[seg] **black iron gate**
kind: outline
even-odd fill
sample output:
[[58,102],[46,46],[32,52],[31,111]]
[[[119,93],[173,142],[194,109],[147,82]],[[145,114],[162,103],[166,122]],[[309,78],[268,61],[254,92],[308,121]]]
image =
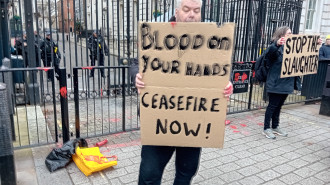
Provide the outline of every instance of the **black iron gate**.
[[[136,114],[138,101],[137,95],[127,74],[127,68],[132,60],[137,58],[137,27],[138,21],[166,22],[174,15],[176,0],[110,0],[106,1],[90,0],[17,0],[1,0],[1,7],[5,7],[8,15],[5,19],[10,20],[10,26],[1,26],[2,34],[10,27],[10,33],[6,33],[10,39],[4,36],[0,37],[2,49],[0,53],[0,60],[4,57],[10,58],[7,49],[13,46],[12,55],[22,57],[22,67],[55,67],[56,62],[53,56],[48,59],[44,57],[46,52],[39,47],[45,40],[46,35],[50,32],[50,40],[54,41],[57,46],[51,46],[52,51],[56,49],[61,55],[59,67],[64,68],[66,75],[60,78],[66,82],[67,112],[67,131],[82,137],[87,137],[123,131],[125,130],[139,128],[138,118]],[[235,22],[237,25],[233,66],[233,70],[249,70],[251,78],[247,92],[235,94],[231,97],[228,107],[228,113],[232,113],[251,110],[265,107],[266,105],[263,99],[263,85],[254,83],[253,69],[254,61],[266,48],[274,31],[277,27],[285,25],[290,27],[294,33],[299,33],[300,18],[303,0],[202,0],[202,22],[217,22],[221,24],[225,22]],[[39,93],[42,104],[55,104],[61,100],[60,84],[56,79],[50,87],[50,82],[41,79],[43,87]],[[104,39],[109,51],[98,56],[95,69],[96,73],[94,77],[89,78],[92,64],[91,50],[89,40],[95,31]],[[306,101],[305,97],[296,92],[288,98],[287,103]],[[17,41],[25,42],[28,47],[21,47],[22,52],[18,53]],[[102,68],[105,72],[105,79],[100,72]],[[55,107],[48,111],[57,112]],[[104,64],[98,62],[104,58]],[[80,130],[74,129],[80,126]],[[311,99],[319,98],[315,96]]]
[[[16,1],[11,0],[10,12],[12,43],[14,47],[14,40],[19,40],[24,37],[25,31],[27,35],[27,43],[31,45],[40,44],[35,40],[34,35],[40,35],[44,40],[47,32],[51,32],[51,39],[58,44],[59,50],[62,54],[60,66],[67,68],[67,74],[73,74],[73,67],[84,66],[91,66],[91,61],[90,57],[91,51],[88,47],[88,40],[92,35],[93,31],[97,30],[104,39],[109,49],[109,56],[105,56],[104,61],[104,66],[118,66],[123,65],[121,61],[131,58],[137,58],[137,21],[167,22],[174,15],[175,9],[175,0],[141,0],[137,1],[121,0],[98,1],[96,0],[33,0],[30,8],[24,0]],[[293,33],[299,33],[300,18],[302,6],[302,0],[203,0],[202,13],[202,21],[207,22],[218,22],[221,24],[225,22],[234,22],[237,24],[236,37],[236,44],[234,56],[234,62],[247,62],[254,61],[259,54],[266,48],[275,29],[280,26],[286,25],[292,28]],[[35,65],[41,65],[44,61],[38,56],[43,55],[42,51],[38,50],[35,55],[36,58],[30,54],[27,56],[22,55],[32,61],[37,61]],[[32,49],[34,52],[33,48],[22,48],[25,49]],[[27,23],[34,28],[29,27]],[[70,83],[73,83],[72,77]]]
[[[75,134],[77,138],[82,137],[94,137],[96,136],[139,129],[138,108],[138,100],[134,86],[130,83],[130,79],[128,73],[128,67],[73,67],[74,91],[74,121],[69,122],[75,125]],[[93,70],[95,70],[95,77],[91,78],[89,74]],[[102,78],[101,74],[101,70],[107,75]]]
[[[10,114],[10,122],[12,130],[13,146],[16,148],[21,148],[41,145],[46,144],[55,143],[59,141],[59,136],[62,132],[59,128],[61,122],[58,118],[57,111],[60,111],[56,106],[55,92],[57,88],[55,88],[54,78],[49,81],[46,77],[48,73],[52,73],[54,72],[53,68],[8,68],[6,69],[0,69],[0,82],[6,83],[9,94]],[[50,103],[46,103],[46,99],[50,98],[50,93],[52,98],[51,98]],[[15,62],[19,62],[19,60],[13,60]]]

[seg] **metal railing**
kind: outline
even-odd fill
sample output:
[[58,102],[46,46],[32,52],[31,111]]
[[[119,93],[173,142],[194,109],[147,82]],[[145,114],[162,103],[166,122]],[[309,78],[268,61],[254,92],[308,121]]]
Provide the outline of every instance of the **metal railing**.
[[[266,83],[258,83],[254,75],[254,69],[255,61],[250,62],[239,62],[233,63],[232,71],[239,70],[251,70],[249,81],[248,88],[246,92],[233,94],[230,98],[230,100],[228,104],[228,108],[227,113],[230,114],[266,108],[267,104],[267,96],[264,90]],[[302,102],[318,100],[320,98],[306,98],[305,96],[301,96],[301,92],[295,90],[294,93],[289,95],[285,103],[286,104],[298,103]],[[304,88],[310,88],[314,85],[306,83]],[[304,76],[301,81],[304,82]],[[318,97],[322,96],[320,93]],[[234,79],[231,80],[234,81]]]
[[[137,47],[138,21],[157,22],[168,22],[175,12],[175,6],[176,0],[141,0],[137,1],[123,0],[110,0],[106,1],[90,0],[63,1],[59,0],[35,0],[31,1],[21,0],[16,1],[10,0],[8,23],[12,37],[10,42],[13,47],[19,40],[26,43],[26,47],[16,47],[12,54],[17,58],[22,55],[23,64],[12,70],[14,80],[21,80],[23,83],[15,83],[16,89],[26,89],[21,97],[19,90],[16,94],[15,102],[16,106],[28,107],[30,99],[35,102],[33,93],[27,93],[29,89],[36,92],[34,85],[27,89],[24,87],[28,84],[38,84],[41,111],[45,120],[51,120],[53,125],[48,127],[52,134],[58,127],[59,133],[53,134],[56,141],[58,136],[69,138],[74,134],[78,137],[89,137],[139,128],[138,115],[138,97],[128,74],[128,68],[123,61],[138,58]],[[229,114],[263,108],[267,105],[264,100],[264,85],[256,82],[253,77],[253,62],[267,47],[272,35],[277,27],[286,25],[290,27],[293,33],[299,33],[300,20],[303,0],[203,0],[202,13],[202,21],[222,23],[234,21],[237,25],[232,69],[249,69],[251,77],[247,92],[235,94],[230,99],[227,110]],[[59,67],[63,68],[58,82],[53,76],[46,76],[50,73],[54,74],[54,54],[50,57],[44,57],[47,53],[39,47],[44,43],[47,32],[51,32],[50,38],[58,47],[58,52],[62,54]],[[97,49],[96,66],[92,66],[91,56],[93,51],[90,47],[89,39],[95,29],[108,45],[109,52]],[[302,97],[297,92],[289,97],[286,103],[294,103],[319,99],[318,93],[311,92],[313,95],[304,92]],[[305,89],[314,89],[315,84],[307,77],[303,83]],[[27,83],[26,79],[31,74],[31,70],[36,73],[33,78],[37,83]],[[0,43],[0,48],[8,48],[8,41]],[[64,107],[60,111],[55,108],[59,101]],[[89,77],[92,69],[96,70],[93,78]],[[66,99],[61,94],[61,88],[65,89]],[[26,41],[22,39],[26,30]],[[14,64],[16,59],[12,58],[10,63]],[[1,50],[0,59],[5,56]],[[101,77],[103,69],[105,78]],[[52,52],[55,46],[50,46]],[[60,115],[63,111],[66,115]],[[61,126],[64,131],[60,132]],[[36,68],[42,66],[46,68]],[[24,108],[26,113],[28,108]],[[64,119],[64,129],[62,124]]]
[[[14,145],[15,148],[21,148],[46,144],[55,143],[59,141],[58,136],[61,132],[58,132],[58,122],[62,122],[58,119],[55,95],[56,88],[55,90],[54,76],[49,82],[47,79],[48,74],[54,73],[53,68],[14,68],[10,69],[0,69],[0,82],[6,83],[10,93],[9,94],[12,105],[12,113],[11,117]],[[53,100],[48,104],[45,100],[48,95],[44,92],[52,93]],[[45,84],[49,83],[50,88],[45,92]],[[12,82],[8,84],[8,81]]]
[[[125,131],[139,129],[138,108],[138,99],[135,87],[132,84],[128,74],[128,67],[73,67],[74,90],[75,134],[77,138],[82,137],[91,137]],[[90,76],[91,70],[94,70],[94,77]]]

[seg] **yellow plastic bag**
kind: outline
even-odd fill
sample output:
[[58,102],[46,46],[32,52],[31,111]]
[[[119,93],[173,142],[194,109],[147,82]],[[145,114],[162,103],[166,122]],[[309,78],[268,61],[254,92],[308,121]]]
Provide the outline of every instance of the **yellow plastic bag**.
[[[117,165],[117,156],[103,156],[102,152],[101,154],[98,147],[87,148],[83,148],[77,147],[76,152],[72,157],[73,160],[80,170],[87,176],[91,175],[94,172],[100,171],[110,167],[113,166]],[[108,158],[112,158],[115,160],[108,160]]]

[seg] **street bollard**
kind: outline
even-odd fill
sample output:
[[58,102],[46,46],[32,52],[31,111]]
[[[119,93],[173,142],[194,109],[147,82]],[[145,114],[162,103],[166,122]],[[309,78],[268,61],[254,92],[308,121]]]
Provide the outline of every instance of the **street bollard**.
[[[14,120],[14,103],[15,105],[14,98],[14,88],[13,77],[13,73],[11,72],[6,72],[2,75],[4,78],[4,79],[0,81],[3,82],[6,84],[8,95],[9,100],[8,102],[10,121],[11,125],[12,137],[13,141],[16,141],[15,131]],[[2,65],[2,69],[6,69],[11,68],[10,61],[9,59],[5,58],[4,58],[2,62],[3,66]]]
[[10,185],[16,185],[16,175],[15,166],[14,155],[12,139],[11,134],[11,130],[9,113],[8,102],[8,94],[6,86],[6,84],[2,83],[0,83],[0,164],[1,184]]
[[[319,114],[323,115],[330,116],[330,65],[328,65],[327,68],[327,72],[324,85],[322,97],[320,108]],[[326,61],[329,63],[330,63],[330,60]]]

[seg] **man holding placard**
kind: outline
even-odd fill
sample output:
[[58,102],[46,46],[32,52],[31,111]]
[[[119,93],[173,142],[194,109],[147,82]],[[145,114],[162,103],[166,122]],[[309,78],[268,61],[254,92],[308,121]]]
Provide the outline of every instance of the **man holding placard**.
[[[154,23],[140,23],[139,54],[140,74],[136,74],[136,85],[141,98],[141,139],[142,143],[141,162],[139,178],[139,184],[160,184],[163,170],[175,151],[176,155],[176,176],[173,184],[190,184],[193,177],[197,172],[201,150],[200,146],[213,147],[221,147],[223,142],[223,133],[217,131],[224,131],[227,99],[233,92],[232,83],[226,84],[229,80],[235,24],[229,24],[220,28],[215,24],[208,23],[201,25],[192,22],[201,22],[202,0],[177,0],[177,6],[175,14],[176,21],[170,24]],[[189,24],[181,24],[176,22],[189,22]],[[207,121],[202,123],[200,116]],[[199,59],[204,55],[204,60]],[[221,89],[225,89],[223,94]],[[204,28],[199,29],[200,25]],[[195,119],[196,124],[192,123]]]
[[318,45],[322,43],[322,41],[319,36],[311,35],[292,35],[290,27],[284,26],[278,28],[273,35],[272,40],[272,44],[267,48],[265,58],[266,64],[268,69],[268,73],[265,87],[269,97],[269,103],[265,112],[264,129],[262,133],[269,139],[276,139],[275,133],[276,135],[286,136],[289,134],[279,127],[279,121],[281,108],[289,94],[293,93],[294,90],[300,90],[301,86],[299,75],[313,74],[317,73],[318,61]]

